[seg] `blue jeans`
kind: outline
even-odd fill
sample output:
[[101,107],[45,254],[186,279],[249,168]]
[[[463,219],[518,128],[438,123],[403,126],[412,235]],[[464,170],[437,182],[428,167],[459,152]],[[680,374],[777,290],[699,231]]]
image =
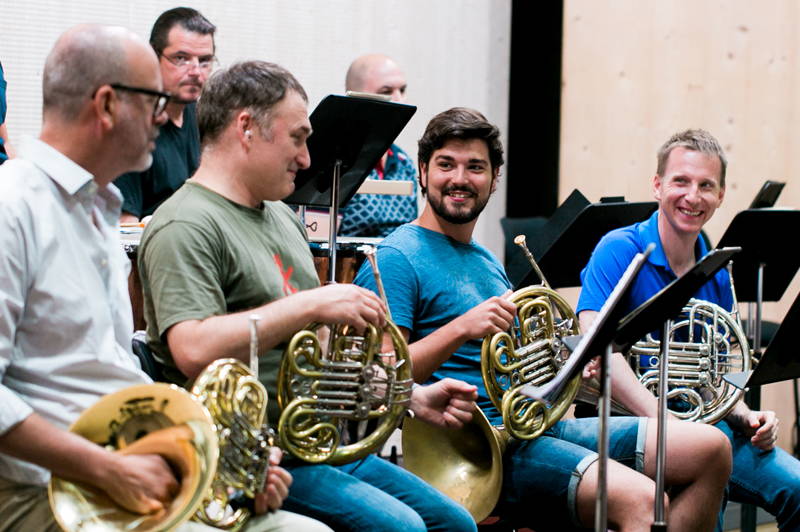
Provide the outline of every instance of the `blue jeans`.
[[[750,444],[748,437],[738,431],[734,431],[724,420],[714,425],[726,434],[732,445],[733,467],[728,486],[727,496],[729,500],[755,505],[764,509],[776,517],[779,529],[783,531],[800,531],[800,461],[778,447],[770,451],[763,451]],[[722,515],[720,515],[717,529],[722,530]]]
[[[530,527],[538,530],[566,530],[570,525],[579,526],[577,514],[577,488],[584,472],[597,458],[598,418],[561,420],[542,436],[532,441],[511,441],[504,455],[504,469],[503,490],[497,512],[518,527]],[[610,419],[609,442],[609,453],[611,458],[638,471],[643,471],[644,450],[647,422],[646,418],[614,417]]]
[[343,466],[314,465],[304,464],[295,461],[284,464],[294,478],[288,497],[284,503],[283,509],[316,518],[337,531],[351,530],[356,531],[476,531],[476,526],[470,514],[462,507],[414,475],[382,459],[371,455],[363,459]]

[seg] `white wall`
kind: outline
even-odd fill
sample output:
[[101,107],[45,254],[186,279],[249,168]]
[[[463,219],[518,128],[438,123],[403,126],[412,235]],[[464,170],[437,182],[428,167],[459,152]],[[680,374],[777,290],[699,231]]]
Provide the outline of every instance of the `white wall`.
[[[456,105],[474,107],[507,131],[511,0],[441,0],[434,2],[423,0],[327,0],[307,1],[251,0],[231,1],[205,0],[188,2],[152,0],[132,2],[89,0],[74,1],[40,0],[0,0],[0,16],[3,28],[0,43],[0,55],[9,84],[7,121],[12,141],[22,134],[37,134],[41,115],[41,71],[47,53],[59,34],[72,25],[85,22],[111,23],[126,26],[147,38],[152,24],[161,12],[177,5],[188,5],[197,9],[218,26],[217,51],[222,66],[241,59],[264,59],[280,63],[295,74],[309,93],[311,109],[327,94],[343,92],[344,76],[351,59],[369,51],[389,54],[405,69],[409,84],[408,99],[420,108],[397,142],[415,158],[417,140],[429,119],[436,113]],[[503,245],[499,222],[505,211],[505,186],[503,182],[478,226],[475,237],[502,257]]]

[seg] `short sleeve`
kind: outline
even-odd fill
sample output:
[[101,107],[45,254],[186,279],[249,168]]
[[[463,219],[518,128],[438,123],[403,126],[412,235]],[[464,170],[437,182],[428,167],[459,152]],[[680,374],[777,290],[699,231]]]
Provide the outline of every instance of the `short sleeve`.
[[186,320],[198,320],[227,313],[224,290],[224,267],[223,250],[208,231],[189,223],[171,222],[146,239],[140,252],[139,267],[142,273],[145,296],[152,301],[152,314],[148,314],[148,319],[155,318],[158,334],[161,338],[171,326]]
[[636,246],[627,236],[618,234],[608,234],[600,241],[594,251],[588,263],[581,273],[582,286],[576,312],[579,313],[585,310],[599,311],[613,290],[629,264],[637,252]]
[[[418,300],[419,286],[414,269],[404,254],[392,247],[378,247],[377,262],[382,279],[382,283],[385,289],[393,321],[396,325],[410,330],[414,330],[415,304]],[[365,261],[354,280],[355,284],[371,290],[377,294],[378,292],[373,272],[369,262]]]

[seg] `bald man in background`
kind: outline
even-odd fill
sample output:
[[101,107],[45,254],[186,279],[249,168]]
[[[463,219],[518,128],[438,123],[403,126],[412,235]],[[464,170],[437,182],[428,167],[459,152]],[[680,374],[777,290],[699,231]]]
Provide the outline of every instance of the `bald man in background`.
[[[405,195],[356,194],[342,211],[343,217],[339,233],[346,236],[383,237],[392,232],[395,228],[416,218],[417,214],[416,181],[416,170],[413,163],[408,156],[399,146],[393,144],[368,177],[369,179],[407,181],[412,183],[412,194]],[[358,58],[350,65],[346,77],[346,90],[388,96],[393,102],[404,103],[407,84],[404,73],[391,58],[380,54],[368,54]]]

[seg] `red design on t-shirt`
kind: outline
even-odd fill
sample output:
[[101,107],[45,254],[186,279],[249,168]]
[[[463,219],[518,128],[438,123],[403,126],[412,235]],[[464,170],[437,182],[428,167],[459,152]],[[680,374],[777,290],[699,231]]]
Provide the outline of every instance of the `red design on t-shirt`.
[[292,285],[290,281],[293,270],[292,266],[287,267],[289,268],[284,269],[283,265],[282,260],[279,254],[274,254],[273,259],[276,265],[280,271],[283,279],[283,292],[284,296],[288,296],[298,292],[298,288],[296,286]]

